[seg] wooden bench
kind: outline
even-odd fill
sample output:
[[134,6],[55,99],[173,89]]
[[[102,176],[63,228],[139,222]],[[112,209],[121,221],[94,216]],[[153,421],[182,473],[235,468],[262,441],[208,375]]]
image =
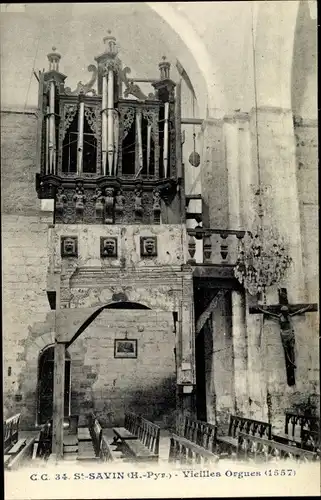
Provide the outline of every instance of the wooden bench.
[[190,417],[186,416],[185,419],[184,426],[183,437],[192,442],[209,450],[210,451],[214,452],[216,448],[217,430],[216,426],[206,422],[198,420],[195,420]]
[[77,433],[78,442],[79,441],[91,441],[91,437],[90,433],[89,428],[78,428]]
[[241,432],[254,436],[271,440],[272,438],[272,427],[269,423],[252,419],[247,418],[235,415],[231,415],[229,424],[228,435],[226,436],[222,436],[218,435],[216,439],[217,443],[217,450],[221,455],[225,454],[229,455],[233,452],[236,452],[238,447],[238,434]]
[[20,419],[21,414],[19,413],[5,420],[4,425],[4,453],[6,454],[7,451],[14,445],[18,442],[19,427]]
[[7,452],[8,455],[15,455],[24,447],[26,443],[26,439],[19,439],[14,445],[14,446],[10,448]]
[[137,431],[139,423],[140,417],[131,412],[127,412],[125,415],[124,427],[115,427],[112,429],[115,435],[112,444],[117,444],[126,440],[135,440],[138,438]]
[[102,429],[97,419],[91,416],[89,420],[89,432],[91,437],[90,441],[86,440],[80,441],[78,444],[78,455],[77,460],[99,460],[99,453],[101,445],[102,433]]
[[159,451],[160,427],[142,417],[137,417],[137,427],[136,429],[137,439],[127,439],[123,440],[124,450],[131,456],[131,460],[140,461],[158,461]]
[[238,435],[238,447],[237,454],[239,458],[251,459],[257,462],[262,462],[277,460],[284,460],[289,459],[301,462],[312,461],[318,460],[318,454],[304,449],[294,447],[270,440],[253,436],[240,432]]
[[321,448],[321,438],[320,431],[312,431],[308,429],[304,429],[302,430],[301,439],[301,446],[303,449],[312,451],[316,452],[320,454]]
[[101,426],[97,418],[90,418],[89,431],[91,437],[91,441],[83,440],[78,443],[78,460],[90,460],[112,461],[113,459],[112,453],[110,449],[106,439],[103,435],[103,431]]
[[100,459],[104,462],[109,462],[114,460],[114,457],[111,450],[106,438],[104,435],[102,435],[100,451]]
[[52,420],[48,420],[41,428],[37,450],[37,457],[45,459],[48,459],[51,453],[52,449]]
[[305,448],[306,444],[309,450],[310,449],[311,439],[314,443],[316,437],[319,433],[319,418],[317,417],[290,410],[285,412],[285,424],[284,433],[272,429],[272,437],[275,441],[293,446],[301,447]]
[[18,450],[15,454],[5,455],[10,458],[5,460],[5,468],[8,470],[16,470],[28,461],[28,462],[32,459],[34,444],[35,446],[36,439],[35,437],[24,440],[24,446]]
[[185,438],[178,436],[174,434],[171,434],[170,438],[169,463],[190,464],[197,464],[204,465],[212,463],[217,463],[219,459],[218,455],[217,455],[206,449],[190,441]]

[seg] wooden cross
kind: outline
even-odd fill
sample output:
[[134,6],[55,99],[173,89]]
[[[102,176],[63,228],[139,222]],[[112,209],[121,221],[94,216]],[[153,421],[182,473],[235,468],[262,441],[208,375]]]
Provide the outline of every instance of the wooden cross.
[[286,288],[281,288],[279,291],[279,304],[266,306],[262,305],[262,306],[249,307],[249,314],[263,314],[265,316],[278,321],[280,325],[281,332],[281,338],[284,350],[287,376],[287,382],[289,386],[295,385],[295,352],[294,348],[295,342],[295,337],[293,325],[291,319],[292,316],[303,314],[307,312],[316,312],[318,309],[317,304],[289,304],[288,301]]

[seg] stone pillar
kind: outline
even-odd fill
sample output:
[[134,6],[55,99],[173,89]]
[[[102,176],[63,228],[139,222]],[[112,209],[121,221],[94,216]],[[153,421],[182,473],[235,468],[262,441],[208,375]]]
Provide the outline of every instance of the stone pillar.
[[[233,345],[235,402],[236,410],[245,415],[247,414],[248,403],[247,362],[247,345],[245,315],[245,306],[243,293],[232,289],[231,295],[232,313],[232,337]],[[226,160],[226,164],[228,175],[228,180],[229,196],[228,200],[229,214],[229,229],[241,229],[241,195],[239,144],[239,125],[237,121],[234,117],[226,117],[224,120],[224,131]]]
[[[262,187],[268,187],[268,194],[262,197],[264,212],[264,223],[275,229],[284,240],[292,263],[285,277],[279,285],[287,288],[289,303],[301,303],[307,301],[305,279],[303,267],[299,204],[293,123],[292,111],[286,109],[260,106],[257,111],[253,110],[251,116],[253,134],[252,141],[256,143],[256,129],[258,133],[258,165]],[[283,346],[281,341],[279,324],[265,317],[261,337],[261,343],[264,347],[264,367],[266,386],[266,397],[269,401],[269,412],[272,424],[281,430],[284,420],[284,408],[292,406],[299,394],[307,394],[308,389],[308,353],[309,347],[306,343],[308,323],[305,316],[298,316],[292,318],[295,335],[296,377],[296,385],[292,387],[287,386]],[[277,299],[276,287],[270,287],[267,294],[267,304],[276,303]],[[255,124],[257,114],[257,128]]]
[[[269,188],[269,196],[263,199],[263,206],[266,210],[266,218],[265,222],[271,224],[285,240],[288,247],[289,254],[293,261],[291,268],[288,273],[285,282],[288,289],[289,302],[300,302],[305,300],[305,287],[303,270],[299,204],[296,169],[295,147],[292,111],[279,108],[260,107],[257,112],[259,141],[259,155],[258,155],[261,183]],[[253,110],[251,120],[256,120],[256,114]],[[256,138],[252,137],[253,143]]]
[[194,399],[192,395],[196,380],[195,351],[195,323],[194,314],[193,291],[193,281],[192,268],[188,265],[183,268],[182,277],[183,282],[182,299],[180,302],[179,334],[177,361],[177,383],[179,387],[178,394],[178,419],[182,418],[182,414],[194,412],[193,401]]

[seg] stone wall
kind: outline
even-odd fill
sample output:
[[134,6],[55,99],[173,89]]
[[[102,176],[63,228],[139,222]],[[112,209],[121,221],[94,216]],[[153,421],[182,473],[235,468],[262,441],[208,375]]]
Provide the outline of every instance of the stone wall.
[[[37,197],[34,184],[36,171],[35,161],[36,147],[36,116],[31,113],[1,113],[1,160],[2,214],[3,283],[3,341],[4,363],[4,415],[9,416],[16,412],[22,412],[21,427],[33,427],[36,421],[37,360],[39,351],[48,343],[52,343],[52,316],[46,294],[46,285],[48,262],[48,225],[53,219],[40,211],[40,203]],[[47,335],[46,340],[42,338],[43,333]]]
[[[104,426],[123,425],[124,411],[130,410],[141,414],[148,419],[167,425],[172,425],[175,421],[176,393],[176,380],[174,351],[175,343],[175,335],[173,331],[173,318],[171,313],[143,310],[111,310],[105,309],[101,313],[69,349],[71,357],[71,412],[81,415],[93,410]],[[127,338],[137,340],[137,359],[122,359],[114,357],[114,340]]]
[[[301,224],[301,230],[303,245],[303,260],[305,281],[307,293],[306,299],[310,302],[318,302],[319,296],[319,274],[318,261],[316,257],[319,253],[318,234],[318,156],[317,152],[318,144],[318,130],[316,120],[300,120],[295,127],[297,167],[298,185],[300,206]],[[319,313],[311,313],[306,315],[307,317],[308,328],[305,334],[304,344],[308,346],[305,354],[308,367],[309,394],[304,399],[311,395],[311,400],[320,408],[319,387]]]

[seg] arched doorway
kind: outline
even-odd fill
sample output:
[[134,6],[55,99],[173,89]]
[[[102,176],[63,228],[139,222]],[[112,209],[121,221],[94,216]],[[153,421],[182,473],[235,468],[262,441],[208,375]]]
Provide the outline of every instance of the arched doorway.
[[[53,394],[54,372],[54,346],[52,345],[45,348],[40,354],[38,362],[38,389],[37,412],[37,424],[40,425],[46,422],[47,420],[52,418],[53,412]],[[70,415],[70,383],[71,379],[70,374],[70,370],[71,364],[69,352],[66,352],[65,373],[65,417]]]

